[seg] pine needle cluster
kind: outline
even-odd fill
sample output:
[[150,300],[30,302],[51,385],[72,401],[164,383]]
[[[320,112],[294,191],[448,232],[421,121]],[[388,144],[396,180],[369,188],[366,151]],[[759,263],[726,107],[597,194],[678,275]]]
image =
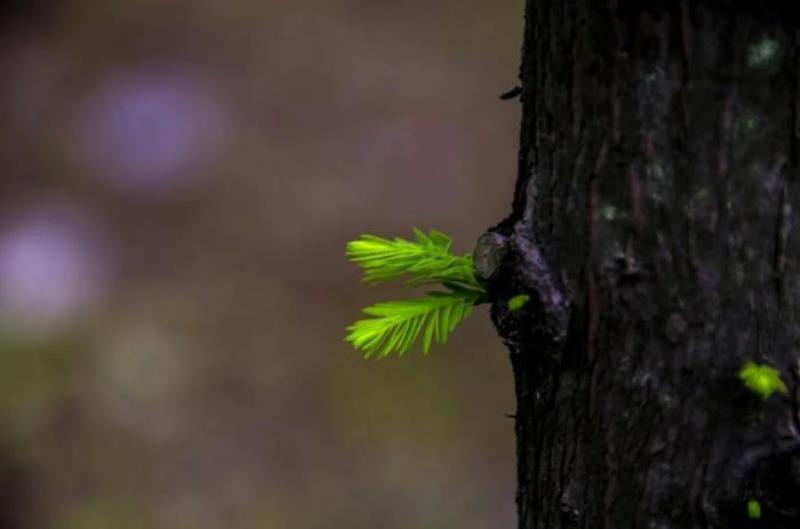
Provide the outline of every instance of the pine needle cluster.
[[469,316],[473,306],[485,293],[475,276],[471,255],[456,256],[451,252],[452,240],[446,235],[433,229],[427,234],[414,228],[415,240],[410,241],[400,238],[391,240],[367,234],[347,244],[346,256],[364,270],[364,281],[373,284],[404,277],[410,286],[439,284],[445,288],[440,291],[432,291],[420,298],[383,302],[367,307],[363,311],[369,318],[359,320],[347,328],[346,340],[368,358],[376,355],[379,359],[395,352],[401,356],[410,349],[418,337],[422,334],[422,351],[427,354],[432,343],[444,343],[459,323]]

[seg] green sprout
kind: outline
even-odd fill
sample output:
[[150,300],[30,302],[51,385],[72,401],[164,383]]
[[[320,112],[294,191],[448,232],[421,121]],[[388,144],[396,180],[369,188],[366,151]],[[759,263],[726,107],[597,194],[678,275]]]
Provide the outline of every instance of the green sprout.
[[508,300],[507,306],[509,311],[514,312],[520,309],[528,303],[530,299],[530,296],[525,294],[520,294],[514,296]]
[[368,358],[374,355],[380,358],[396,353],[401,356],[409,350],[418,337],[422,335],[422,351],[427,354],[432,342],[444,343],[458,324],[470,315],[473,306],[485,296],[485,290],[475,277],[472,255],[454,255],[451,251],[452,240],[446,235],[433,229],[427,234],[414,228],[415,240],[411,241],[400,238],[391,240],[367,234],[347,244],[346,256],[364,270],[364,282],[379,283],[409,275],[407,284],[412,286],[438,284],[444,287],[445,291],[432,291],[419,298],[379,303],[368,307],[362,311],[371,318],[361,319],[348,327],[345,340]]
[[784,382],[781,380],[779,371],[766,364],[757,364],[749,360],[739,372],[739,378],[742,380],[746,387],[766,400],[776,391],[784,394],[788,394],[788,390]]
[[760,519],[762,516],[762,512],[760,503],[756,499],[752,499],[747,502],[747,513],[749,519]]

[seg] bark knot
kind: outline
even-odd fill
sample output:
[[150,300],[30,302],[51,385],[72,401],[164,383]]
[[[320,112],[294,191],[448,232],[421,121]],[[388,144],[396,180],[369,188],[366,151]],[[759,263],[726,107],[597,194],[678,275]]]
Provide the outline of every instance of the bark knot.
[[[560,276],[548,261],[533,235],[520,222],[513,231],[507,235],[495,232],[488,232],[482,236],[476,249],[476,272],[486,282],[488,297],[492,304],[492,317],[500,335],[513,354],[525,353],[523,344],[532,344],[535,349],[532,353],[559,361],[567,338],[571,307],[570,301],[560,280]],[[508,299],[521,294],[530,295],[530,301],[518,311],[508,309]]]

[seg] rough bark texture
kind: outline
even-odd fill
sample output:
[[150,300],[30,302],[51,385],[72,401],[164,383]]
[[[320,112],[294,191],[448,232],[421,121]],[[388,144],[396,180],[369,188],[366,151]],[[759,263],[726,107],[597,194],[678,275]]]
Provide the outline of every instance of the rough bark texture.
[[[511,216],[491,230],[508,246],[500,268],[488,282],[494,322],[510,350],[517,395],[518,507],[520,528],[800,528],[800,442],[796,374],[800,351],[800,246],[798,226],[800,165],[800,23],[775,2],[528,0],[521,76],[523,113],[518,178]],[[764,401],[746,389],[736,375],[747,359],[779,368],[791,391]],[[508,312],[505,302],[516,293],[533,297],[522,310]],[[764,513],[760,520],[748,520],[746,504],[758,499]]]

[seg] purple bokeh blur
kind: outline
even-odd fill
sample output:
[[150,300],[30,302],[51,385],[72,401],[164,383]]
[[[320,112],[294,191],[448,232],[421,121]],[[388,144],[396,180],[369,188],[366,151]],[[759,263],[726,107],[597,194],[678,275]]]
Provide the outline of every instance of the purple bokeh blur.
[[92,220],[63,205],[49,205],[25,211],[6,226],[0,226],[0,322],[5,324],[45,326],[56,324],[97,303],[102,297],[111,272],[110,251],[105,248]]
[[171,74],[165,67],[163,72],[126,72],[117,74],[107,81],[90,97],[83,114],[81,147],[95,174],[126,191],[149,193],[162,193],[175,192],[207,173],[207,167],[224,147],[221,143],[225,138],[223,111],[219,101],[205,91],[199,81]]

